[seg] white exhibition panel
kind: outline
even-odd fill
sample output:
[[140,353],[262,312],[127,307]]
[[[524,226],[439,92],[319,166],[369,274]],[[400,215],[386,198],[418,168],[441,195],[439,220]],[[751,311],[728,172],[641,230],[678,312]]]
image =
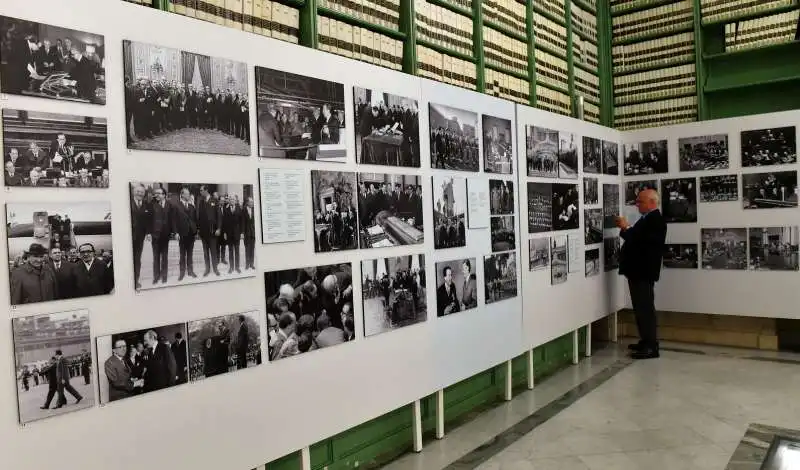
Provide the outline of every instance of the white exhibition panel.
[[[731,174],[739,175],[739,197],[737,201],[729,202],[698,203],[698,223],[668,223],[667,243],[701,243],[701,228],[738,228],[800,225],[800,209],[790,208],[744,210],[742,204],[742,174],[797,170],[798,164],[752,167],[742,168],[740,140],[741,131],[790,126],[797,127],[800,122],[800,111],[783,112],[691,123],[633,131],[623,133],[623,142],[633,143],[652,140],[668,139],[669,173],[665,174],[632,177],[625,177],[624,181],[686,177],[697,177],[704,176]],[[800,301],[797,272],[739,270],[738,271],[699,269],[662,269],[661,281],[656,285],[656,306],[659,310],[763,317],[800,318],[797,306]],[[726,170],[679,171],[678,138],[727,133],[730,168]]]

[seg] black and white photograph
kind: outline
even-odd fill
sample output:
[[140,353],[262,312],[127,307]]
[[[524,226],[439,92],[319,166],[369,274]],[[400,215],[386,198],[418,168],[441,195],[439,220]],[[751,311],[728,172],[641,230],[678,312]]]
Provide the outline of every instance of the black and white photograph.
[[492,248],[491,252],[507,251],[516,249],[515,217],[511,215],[509,216],[492,216],[490,222],[490,235]]
[[114,289],[114,274],[111,226],[111,203],[101,202],[6,203],[6,219],[10,281],[10,305],[18,305],[111,294]]
[[600,248],[594,248],[585,250],[585,255],[584,259],[585,263],[585,277],[593,277],[599,275],[601,270],[600,261]]
[[748,228],[749,248],[749,269],[759,271],[798,271],[798,226],[783,226],[779,227],[752,227]]
[[661,180],[661,189],[660,193],[662,198],[661,209],[662,214],[666,223],[692,223],[697,222],[697,177],[686,178],[666,179]]
[[9,109],[4,109],[2,113],[4,161],[4,183],[6,187],[89,188],[108,188],[110,179],[108,157],[107,124],[105,118]]
[[424,244],[423,203],[423,190],[420,176],[373,173],[358,173],[358,223],[359,244],[361,248],[376,248],[394,246]]
[[330,162],[344,163],[347,159],[345,128],[345,92],[343,84],[287,72],[255,66],[257,117],[258,147],[258,157],[304,160],[316,160]]
[[362,283],[364,334],[367,337],[426,321],[427,317],[427,294],[425,266],[425,256],[421,254],[361,261]]
[[18,317],[12,320],[19,422],[23,424],[95,406],[94,368],[91,353],[90,322],[88,310],[71,311]]
[[173,182],[131,182],[130,187],[130,208],[133,252],[134,286],[136,291],[249,277],[255,276],[255,214],[253,186],[248,184],[216,184]]
[[742,174],[743,209],[765,209],[798,207],[798,200],[797,171],[787,171],[764,173]]
[[666,244],[664,248],[663,259],[663,267],[671,269],[698,269],[698,246],[695,242],[690,244]]
[[599,195],[598,178],[584,177],[583,180],[583,197],[585,205],[594,205],[599,204]]
[[358,240],[357,199],[359,194],[356,179],[356,173],[348,172],[317,170],[311,170],[311,182],[315,253],[358,249]]
[[550,260],[550,237],[531,238],[528,243],[529,253],[529,271],[536,271],[545,269],[549,266]]
[[547,232],[553,230],[553,189],[551,183],[527,182],[528,194],[528,233],[534,233]]
[[701,239],[702,269],[715,270],[745,270],[748,264],[747,241],[747,228],[701,228]]
[[647,189],[652,189],[658,191],[658,180],[640,180],[638,181],[627,181],[625,188],[625,205],[630,206],[635,206],[640,191]]
[[516,297],[518,292],[517,285],[517,277],[516,252],[506,252],[485,256],[484,260],[485,304],[490,304],[511,298]]
[[265,272],[264,278],[267,312],[268,354],[269,360],[273,361],[348,342],[355,338],[352,267],[350,263],[335,264]]
[[488,173],[503,174],[513,174],[514,160],[512,128],[512,124],[511,120],[505,119],[484,114],[482,118],[484,165],[484,171]]
[[615,142],[602,141],[602,173],[608,175],[619,175],[619,144]]
[[580,198],[577,184],[554,183],[552,186],[552,230],[556,231],[563,230],[579,229],[580,207]]
[[566,179],[577,179],[579,162],[578,153],[578,144],[576,135],[572,133],[563,131],[559,131],[559,145],[558,156],[559,178]]
[[188,333],[189,381],[194,382],[217,375],[257,366],[262,363],[261,340],[261,314],[257,311],[250,311],[189,322],[187,327]]
[[729,169],[728,134],[716,134],[712,135],[682,138],[678,139],[679,159],[679,165],[680,171],[693,171],[716,170]]
[[189,362],[188,357],[187,324],[179,323],[96,337],[99,378],[100,402],[104,404],[188,383]]
[[476,257],[435,263],[436,279],[437,316],[441,317],[456,313],[470,310],[476,308],[478,304],[478,288],[476,274]]
[[583,173],[600,174],[602,171],[602,143],[601,139],[584,136],[582,137],[583,153]]
[[466,178],[460,177],[433,175],[433,182],[434,245],[435,249],[461,247],[466,246]]
[[490,197],[490,213],[492,216],[497,215],[512,215],[515,211],[515,200],[514,183],[511,181],[489,179]]
[[668,153],[667,140],[659,140],[637,143],[631,143],[623,144],[624,166],[624,175],[629,176],[668,173]]
[[616,227],[615,219],[620,215],[619,192],[619,184],[603,184],[603,228],[612,228]]
[[429,103],[429,112],[430,155],[432,168],[450,170],[478,172],[480,165],[478,133],[478,114],[473,112],[438,104]]
[[10,94],[104,105],[106,101],[105,62],[105,50],[104,37],[100,35],[11,17],[0,16],[0,92]]
[[609,237],[604,239],[604,245],[603,249],[604,255],[604,272],[609,272],[619,268],[620,258],[620,238],[616,236],[614,237]]
[[741,149],[742,167],[747,167],[792,164],[797,162],[797,153],[796,130],[794,126],[744,131],[741,132]]
[[584,244],[587,245],[602,243],[603,239],[603,211],[599,208],[592,209],[584,209],[584,223],[585,229]]
[[700,178],[699,188],[700,192],[700,202],[704,203],[711,202],[725,202],[738,201],[739,195],[739,177],[735,174],[726,175],[704,176]]
[[136,150],[165,151],[247,156],[251,155],[250,136],[250,112],[247,67],[245,63],[162,46],[124,40],[123,45],[123,60],[125,83],[125,126],[128,148]]
[[526,149],[527,173],[529,177],[542,177],[557,178],[559,174],[559,131],[535,126],[526,126]]
[[566,282],[568,277],[567,240],[567,235],[556,235],[551,238],[551,285],[558,285]]
[[354,109],[356,140],[356,162],[361,164],[420,168],[419,114],[418,104],[416,100],[375,90],[354,87]]

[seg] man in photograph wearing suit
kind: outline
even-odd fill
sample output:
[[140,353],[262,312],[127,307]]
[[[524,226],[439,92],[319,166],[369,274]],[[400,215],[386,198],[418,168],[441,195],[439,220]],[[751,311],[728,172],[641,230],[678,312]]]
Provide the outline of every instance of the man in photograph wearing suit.
[[63,254],[60,248],[52,248],[50,254],[49,266],[55,274],[58,291],[58,299],[67,299],[76,297],[76,288],[75,283],[76,275],[75,271],[76,265],[63,259]]
[[245,251],[245,270],[250,269],[255,269],[254,261],[255,241],[256,236],[255,229],[254,201],[253,197],[247,197],[246,206],[242,214],[243,220],[242,226]]
[[448,266],[444,268],[442,273],[444,281],[437,289],[437,302],[438,316],[443,316],[460,311],[460,306],[452,276],[452,268]]
[[68,403],[65,395],[65,391],[70,393],[76,400],[75,404],[78,404],[83,398],[80,393],[75,390],[71,385],[69,381],[70,379],[69,366],[64,359],[61,350],[56,350],[55,354],[56,360],[56,368],[58,396],[58,402],[56,408],[60,408]]
[[76,297],[84,297],[109,294],[113,289],[113,276],[109,275],[107,265],[103,262],[96,259],[94,246],[90,243],[83,243],[78,249],[81,259],[75,268],[76,274]]
[[187,383],[188,372],[187,351],[187,345],[180,332],[175,333],[175,334],[175,340],[171,347],[171,351],[176,362],[177,378],[177,384]]
[[249,347],[249,333],[246,321],[246,317],[243,315],[239,315],[239,327],[237,335],[236,353],[237,355],[237,369],[247,368],[247,354]]
[[223,212],[222,229],[224,234],[225,242],[228,248],[229,257],[229,274],[234,272],[241,273],[240,264],[240,243],[242,231],[242,209],[232,196],[224,196],[222,200],[226,203]]
[[195,206],[191,201],[191,195],[188,188],[182,187],[180,195],[180,200],[175,209],[175,216],[173,220],[174,226],[173,230],[179,240],[179,247],[180,255],[179,262],[180,272],[178,281],[182,281],[187,274],[193,278],[197,277],[193,268],[193,251],[198,228],[198,214]]
[[163,283],[167,283],[168,271],[168,253],[169,243],[173,227],[172,212],[171,206],[167,203],[165,192],[163,188],[156,188],[154,192],[155,197],[151,208],[152,212],[150,229],[152,250],[153,254],[153,285],[157,284],[159,280]]
[[14,186],[22,186],[22,176],[16,172],[15,164],[10,161],[6,161],[5,164],[4,182],[5,186],[9,187]]
[[144,340],[146,345],[150,351],[149,356],[145,364],[144,381],[144,391],[147,392],[158,390],[175,385],[177,376],[177,368],[175,359],[170,348],[165,344],[159,342],[157,335],[154,330],[150,330],[145,333]]
[[616,224],[620,229],[620,236],[625,242],[621,249],[619,274],[627,277],[630,294],[640,338],[639,343],[630,345],[633,359],[659,358],[659,346],[657,335],[656,309],[654,303],[654,285],[659,279],[667,230],[667,226],[659,208],[659,195],[654,189],[647,189],[639,192],[636,201],[637,208],[642,216],[635,224],[630,225],[624,217],[616,217]]
[[133,257],[135,288],[137,290],[141,288],[139,281],[141,268],[141,258],[144,244],[150,225],[151,210],[144,200],[145,189],[142,185],[138,184],[132,189],[131,212],[132,235],[133,247]]
[[127,345],[124,339],[118,339],[114,344],[112,356],[107,359],[104,364],[104,370],[108,381],[109,389],[109,402],[111,402],[134,395],[134,389],[143,385],[143,379],[132,379],[131,374],[131,368],[125,357]]
[[200,190],[200,198],[198,204],[198,226],[203,248],[205,267],[204,277],[208,276],[212,270],[218,277],[220,274],[217,266],[219,262],[219,251],[217,241],[217,237],[221,234],[222,218],[222,212],[217,200],[211,196],[206,185],[201,185]]

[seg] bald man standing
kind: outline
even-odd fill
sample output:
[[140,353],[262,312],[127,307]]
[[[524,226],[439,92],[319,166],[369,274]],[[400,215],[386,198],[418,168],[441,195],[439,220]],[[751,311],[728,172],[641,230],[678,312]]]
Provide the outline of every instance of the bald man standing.
[[619,274],[627,277],[630,295],[640,337],[639,343],[628,346],[632,351],[631,357],[635,359],[659,358],[659,346],[657,336],[656,312],[654,302],[654,284],[659,280],[667,228],[666,223],[659,209],[659,195],[654,189],[647,189],[639,192],[636,203],[641,216],[632,226],[624,217],[617,217],[616,224],[620,229],[620,236],[625,242],[621,249]]

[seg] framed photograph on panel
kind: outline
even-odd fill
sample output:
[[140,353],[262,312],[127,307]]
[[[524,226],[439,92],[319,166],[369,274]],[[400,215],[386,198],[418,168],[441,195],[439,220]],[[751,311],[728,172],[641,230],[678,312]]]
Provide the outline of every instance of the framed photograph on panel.
[[299,241],[305,240],[307,216],[305,212],[305,202],[307,195],[306,183],[308,178],[306,170],[293,169],[259,168],[259,187],[261,214],[261,221],[262,243],[266,244]]
[[747,228],[701,228],[701,240],[702,268],[710,270],[746,270],[748,261],[747,244]]
[[6,203],[6,215],[11,305],[17,305],[110,294],[114,289],[114,276],[111,225],[111,203],[102,202],[70,202]]
[[619,194],[619,184],[603,184],[603,228],[612,228],[616,227],[615,218],[620,215]]
[[749,269],[760,271],[798,271],[798,234],[798,226],[781,226],[779,227],[752,227],[748,228],[749,248]]
[[567,235],[554,235],[551,240],[551,285],[558,285],[566,282],[568,277]]
[[585,250],[585,256],[584,260],[585,264],[585,277],[593,277],[599,274],[601,269],[600,264],[600,248],[594,248]]
[[2,51],[2,73],[0,77],[0,92],[11,94],[104,105],[106,101],[105,62],[105,50],[104,37],[100,35],[11,17],[0,16],[0,47]]
[[437,316],[441,317],[454,313],[466,311],[476,308],[478,303],[477,294],[478,296],[476,273],[477,269],[476,258],[461,259],[436,263],[435,267],[436,273],[436,280]]
[[629,143],[623,145],[624,165],[625,170],[623,175],[628,176],[668,173],[668,151],[667,140],[658,140],[639,143]]
[[17,389],[19,419],[22,424],[92,407],[95,403],[95,388],[93,382],[93,368],[91,351],[90,322],[88,309],[35,315],[13,318],[12,324],[15,358],[15,374],[19,383]]
[[625,206],[635,206],[640,191],[647,189],[653,189],[657,191],[659,190],[657,180],[642,180],[638,181],[630,181],[626,182],[625,191]]
[[258,153],[259,157],[304,160],[315,160],[342,163],[347,160],[345,129],[344,85],[330,81],[262,67],[255,67],[257,109]]
[[188,332],[189,381],[195,382],[206,378],[256,366],[262,364],[261,335],[262,315],[257,311],[250,311],[189,322],[187,326]]
[[490,195],[490,211],[491,215],[513,215],[515,207],[515,198],[514,185],[513,181],[489,179]]
[[490,223],[490,235],[492,248],[492,252],[507,251],[516,249],[516,241],[515,218],[512,214],[507,216],[492,216]]
[[421,254],[361,261],[362,276],[362,285],[364,332],[365,337],[371,336],[426,321],[427,317],[427,288],[425,284],[425,256]]
[[594,205],[599,204],[598,178],[584,177],[583,180],[583,189],[584,205]]
[[666,179],[661,180],[661,194],[662,200],[661,209],[666,223],[692,223],[697,222],[697,178],[693,177],[687,178]]
[[603,174],[612,175],[619,175],[619,144],[615,142],[602,141],[602,170]]
[[480,167],[479,156],[478,127],[478,113],[433,103],[429,103],[429,127],[431,164],[432,168],[461,171],[478,172]]
[[664,249],[663,258],[663,267],[675,269],[698,269],[698,245],[694,243],[692,244],[666,244]]
[[413,99],[369,89],[354,87],[354,97],[356,156],[357,163],[387,166],[411,167],[420,168],[419,117],[418,102]]
[[680,171],[691,171],[714,170],[729,169],[728,134],[716,134],[714,135],[682,138],[678,139],[678,143],[680,167]]
[[789,126],[765,129],[741,131],[741,149],[742,167],[762,166],[792,164],[797,162],[797,153],[796,130],[795,126]]
[[553,231],[553,187],[552,183],[527,182],[528,194],[528,233],[536,233]]
[[725,175],[705,176],[700,177],[699,189],[700,191],[700,203],[711,202],[722,202],[737,201],[739,197],[739,188],[738,175],[734,174]]
[[4,184],[8,187],[108,188],[110,179],[108,158],[107,125],[106,118],[10,109],[4,109],[2,113],[3,133],[3,147],[6,154],[5,163]]
[[559,163],[558,159],[559,151],[559,131],[535,126],[526,126],[526,149],[527,173],[529,177],[545,177],[554,178],[558,177],[559,171]]
[[563,131],[559,131],[559,144],[558,157],[559,177],[563,179],[578,179],[578,153],[577,140],[575,134]]
[[554,183],[552,186],[552,228],[554,231],[575,229],[579,228],[580,208],[580,198],[577,184]]
[[518,292],[517,285],[517,276],[516,253],[513,251],[484,256],[484,263],[485,301],[486,305],[516,297]]
[[550,237],[541,237],[529,239],[529,271],[536,271],[546,269],[550,263]]
[[247,64],[230,60],[162,46],[123,40],[123,60],[125,83],[126,131],[128,148],[138,150],[165,151],[249,156],[251,152]]
[[183,323],[147,328],[104,336],[100,336],[96,338],[98,364],[102,364],[99,370],[100,403],[104,404],[168,388],[187,383],[189,367],[187,341],[187,325]]
[[356,184],[356,173],[335,171],[311,170],[311,190],[313,214],[312,222],[314,226],[314,240],[315,252],[325,252],[358,249],[357,208],[358,188]]
[[505,174],[513,174],[514,157],[512,132],[511,129],[512,122],[510,120],[487,115],[482,115],[482,125],[484,138],[483,142],[484,164],[484,171],[488,173]]
[[603,239],[603,211],[599,208],[592,209],[584,209],[584,219],[585,229],[584,244],[587,245],[602,243]]
[[437,249],[460,247],[466,246],[466,179],[461,177],[434,175],[433,180],[434,248]]
[[790,208],[798,206],[797,179],[797,172],[793,170],[777,172],[742,174],[743,208],[748,209]]
[[364,248],[375,248],[406,245],[424,244],[423,198],[422,176],[358,172],[358,223],[359,247]]
[[132,182],[130,186],[134,279],[135,290],[143,290],[242,278],[255,276],[255,215],[253,186],[248,184],[165,182]]
[[265,295],[266,299],[269,360],[273,361],[344,343],[355,339],[352,266],[349,262],[336,264],[271,271],[264,274]]
[[582,137],[583,151],[583,173],[600,174],[602,171],[602,143],[601,139],[584,136]]
[[620,258],[620,238],[616,236],[614,237],[609,237],[604,239],[604,244],[603,248],[604,256],[604,272],[609,272],[619,268]]

